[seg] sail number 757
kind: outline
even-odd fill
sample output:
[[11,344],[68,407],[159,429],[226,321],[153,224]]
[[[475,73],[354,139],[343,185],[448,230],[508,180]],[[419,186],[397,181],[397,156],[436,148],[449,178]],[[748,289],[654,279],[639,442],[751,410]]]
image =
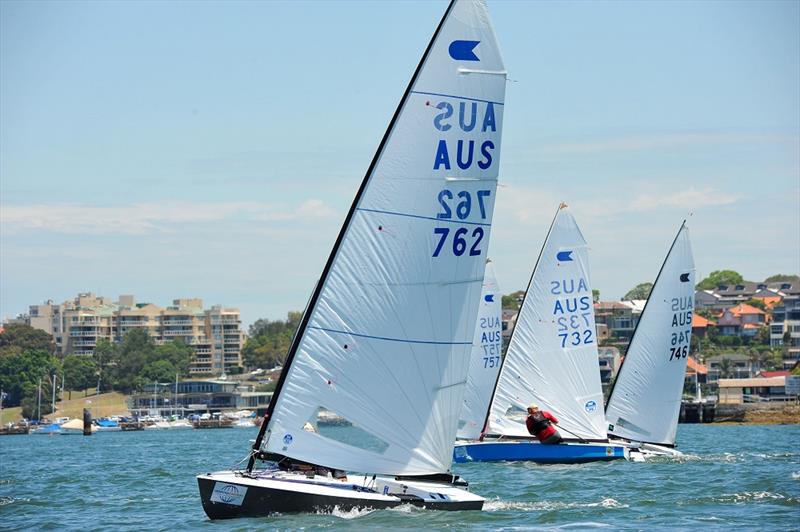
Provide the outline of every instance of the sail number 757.
[[[467,228],[463,227],[454,228],[448,227],[434,227],[434,234],[438,235],[439,239],[432,255],[434,257],[439,257],[443,249],[452,250],[453,256],[463,256],[468,250],[469,256],[479,256],[481,252],[480,245],[485,233],[484,227]],[[438,201],[442,208],[441,212],[437,213],[436,218],[444,220],[450,220],[455,218],[459,220],[466,220],[473,211],[473,195],[468,191],[455,192],[444,188],[438,195]],[[477,209],[481,219],[486,220],[486,210],[485,199],[491,195],[491,190],[478,190],[475,194]],[[445,245],[449,239],[451,245]]]

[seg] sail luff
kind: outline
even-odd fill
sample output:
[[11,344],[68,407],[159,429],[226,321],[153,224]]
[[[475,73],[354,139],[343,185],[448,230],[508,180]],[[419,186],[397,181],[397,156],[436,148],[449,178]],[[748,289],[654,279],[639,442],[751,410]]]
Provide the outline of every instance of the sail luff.
[[310,301],[304,313],[297,331],[293,338],[291,346],[271,399],[268,408],[256,439],[253,445],[253,452],[249,460],[247,470],[251,471],[255,463],[256,455],[262,444],[278,399],[282,391],[292,363],[319,298],[341,245],[363,196],[372,175],[401,112],[414,86],[435,42],[452,10],[458,0],[451,0],[447,8],[431,38],[395,110],[387,128],[373,157],[346,216],[331,252],[327,260],[320,279],[317,283]]

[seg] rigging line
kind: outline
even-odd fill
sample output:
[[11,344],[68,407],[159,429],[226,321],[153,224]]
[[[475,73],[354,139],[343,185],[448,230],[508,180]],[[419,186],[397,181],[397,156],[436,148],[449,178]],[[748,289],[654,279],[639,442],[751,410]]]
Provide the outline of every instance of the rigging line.
[[466,225],[472,225],[484,227],[491,227],[491,223],[472,222],[458,219],[448,219],[405,213],[358,207],[357,211],[391,215],[412,218],[428,220],[444,223],[452,223]]
[[666,264],[669,259],[674,247],[686,224],[686,220],[684,220],[671,245],[654,282],[636,326],[633,332],[627,349],[625,358],[621,364],[616,376],[609,391],[608,400],[605,405],[604,411],[607,413],[612,401],[614,392],[623,370],[626,365],[624,360],[627,360],[641,323],[645,316],[646,310]]

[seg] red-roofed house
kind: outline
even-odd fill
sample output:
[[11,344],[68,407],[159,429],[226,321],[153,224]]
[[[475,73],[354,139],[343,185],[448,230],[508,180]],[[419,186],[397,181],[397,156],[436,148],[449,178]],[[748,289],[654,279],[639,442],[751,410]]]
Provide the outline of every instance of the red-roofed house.
[[697,314],[693,314],[692,319],[692,332],[693,336],[700,337],[704,337],[709,327],[715,326],[715,323]]
[[759,374],[760,376],[765,378],[780,377],[784,377],[790,375],[790,370],[782,370],[780,371],[761,371]]
[[766,320],[767,314],[760,309],[744,303],[741,303],[733,307],[724,310],[717,324],[721,335],[730,336],[754,336],[760,328],[766,325]]

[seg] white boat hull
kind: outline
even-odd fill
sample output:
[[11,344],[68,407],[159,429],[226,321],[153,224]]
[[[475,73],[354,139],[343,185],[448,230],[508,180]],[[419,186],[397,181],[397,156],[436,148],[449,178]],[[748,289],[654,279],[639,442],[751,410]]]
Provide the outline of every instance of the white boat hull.
[[657,458],[671,458],[685,456],[683,453],[674,448],[664,446],[655,444],[631,441],[625,440],[611,439],[610,442],[614,445],[622,446],[628,448],[628,457],[630,461],[639,462],[645,462],[650,459]]
[[451,483],[423,480],[399,480],[393,477],[350,475],[345,479],[337,479],[327,476],[273,470],[255,472],[251,475],[238,471],[226,471],[197,476],[204,511],[212,519],[218,519],[248,516],[266,516],[277,513],[349,511],[355,509],[386,509],[406,504],[440,510],[481,510],[485,499]]

